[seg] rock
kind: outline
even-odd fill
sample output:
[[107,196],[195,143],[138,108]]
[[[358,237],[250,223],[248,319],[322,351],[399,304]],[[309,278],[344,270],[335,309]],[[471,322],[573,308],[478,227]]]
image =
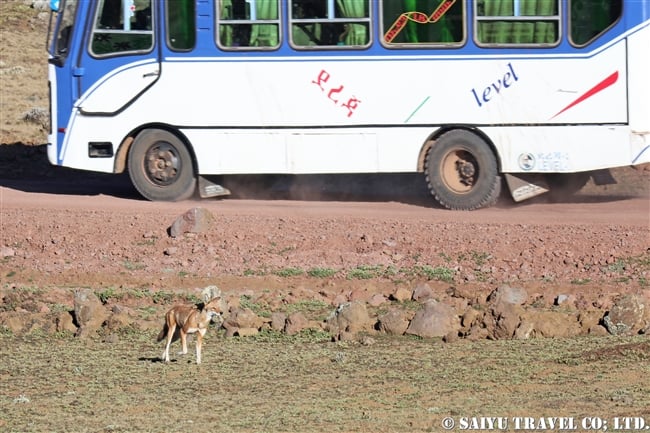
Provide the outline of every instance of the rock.
[[211,300],[222,296],[222,293],[220,289],[215,285],[211,285],[206,287],[201,291],[201,294],[203,301],[208,302]]
[[461,323],[462,327],[468,329],[472,327],[479,320],[483,313],[472,307],[467,309],[461,318]]
[[490,308],[489,313],[484,320],[484,324],[488,330],[489,337],[495,339],[508,339],[513,338],[518,327],[521,321],[521,317],[524,313],[525,310],[519,305],[505,302],[500,302]]
[[334,336],[333,339],[335,341],[356,341],[357,337],[355,333],[350,332],[346,331],[342,331],[338,333],[340,334]]
[[602,324],[602,312],[598,310],[590,310],[586,311],[579,311],[577,319],[578,323],[581,328],[581,334],[586,335],[608,335],[607,331]]
[[77,289],[74,293],[74,308],[75,320],[78,325],[76,336],[84,338],[99,330],[109,315],[99,299],[91,289]]
[[571,295],[559,294],[555,299],[555,300],[554,304],[558,306],[564,305],[568,306],[572,306],[575,304],[576,300],[575,296]]
[[490,337],[488,329],[478,324],[474,324],[465,334],[464,336],[467,340],[472,341],[484,340]]
[[451,343],[456,342],[459,338],[458,332],[450,331],[449,333],[444,336],[443,337],[443,342],[447,343]]
[[404,310],[402,309],[392,308],[378,318],[377,329],[380,331],[390,335],[403,335],[406,331],[409,325],[409,321]]
[[378,293],[373,295],[372,296],[368,301],[368,305],[372,307],[377,307],[385,303],[387,298],[383,295]]
[[402,287],[398,287],[392,295],[391,293],[390,299],[400,302],[408,301],[408,300],[412,299],[412,295],[413,293],[412,291]]
[[49,4],[48,0],[24,0],[23,3],[31,6],[31,8],[38,10],[49,10]]
[[340,305],[326,320],[326,329],[333,334],[335,339],[340,340],[347,334],[351,334],[353,341],[355,333],[372,330],[372,323],[367,311],[365,304],[360,302],[348,302]]
[[[525,311],[521,305],[526,302],[528,295],[524,289],[520,288],[514,288],[506,285],[502,285],[491,293],[488,297],[488,301],[490,305],[488,312],[484,318],[484,324],[488,331],[489,338],[498,339],[509,339],[514,337]],[[531,330],[529,328],[529,324],[518,333],[518,338],[529,338]]]
[[105,327],[110,331],[115,331],[121,328],[131,325],[134,320],[129,313],[128,309],[122,307],[118,305],[114,305],[111,311],[112,313],[105,322]]
[[535,327],[534,323],[528,320],[522,320],[519,324],[514,333],[513,338],[519,340],[523,339],[527,339],[532,338]]
[[489,295],[488,300],[489,303],[497,304],[503,302],[510,304],[518,305],[522,305],[526,302],[528,295],[525,289],[521,288],[517,288],[506,285],[502,285],[495,290]]
[[434,299],[434,292],[428,284],[424,283],[417,286],[413,291],[412,295],[412,299],[420,303],[423,303],[429,300]]
[[544,337],[549,338],[563,338],[575,336],[580,334],[582,329],[579,323],[576,315],[555,311],[527,311],[522,315],[520,323],[515,332],[513,338],[517,339],[538,338]]
[[26,327],[26,323],[27,315],[24,313],[13,311],[8,312],[0,316],[0,325],[5,328],[11,331],[12,334],[19,334],[23,332]]
[[453,308],[446,304],[433,300],[429,300],[424,303],[422,307],[415,315],[411,321],[405,333],[411,335],[419,336],[425,338],[442,337],[452,332],[458,332],[460,326],[460,322],[458,316]]
[[[231,311],[227,319],[223,322],[223,326],[227,331],[226,335],[230,336],[238,333],[238,330],[245,329],[254,329],[259,330],[264,323],[264,320],[258,316],[251,309],[239,307]],[[237,334],[241,336],[241,333]]]
[[56,332],[62,332],[69,331],[67,332],[77,333],[77,328],[74,323],[73,318],[73,314],[70,312],[61,312],[55,317]]
[[278,332],[282,332],[284,330],[286,322],[287,317],[285,313],[279,312],[273,312],[271,316],[271,329]]
[[201,207],[197,207],[189,210],[176,219],[169,229],[169,235],[172,237],[177,237],[185,233],[202,233],[208,231],[214,219],[213,215],[207,210]]
[[259,333],[259,329],[257,328],[239,328],[234,332],[234,336],[244,337],[248,337],[257,335]]
[[302,312],[294,312],[289,315],[286,320],[284,328],[284,332],[288,335],[293,335],[297,334],[308,327],[309,323],[308,321]]
[[624,335],[637,333],[644,328],[645,324],[643,320],[645,307],[640,296],[634,295],[627,295],[616,301],[609,312],[603,317],[603,323],[608,332],[613,335]]

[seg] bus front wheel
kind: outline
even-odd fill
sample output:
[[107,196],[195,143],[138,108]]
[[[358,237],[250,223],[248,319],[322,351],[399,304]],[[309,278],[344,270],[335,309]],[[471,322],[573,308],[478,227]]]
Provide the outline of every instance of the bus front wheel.
[[152,201],[178,201],[188,199],[196,192],[196,179],[191,155],[183,142],[176,136],[168,131],[157,129],[149,129],[141,132],[135,139],[129,152],[128,163],[129,175],[134,186],[143,197]]
[[455,210],[472,210],[493,205],[498,200],[501,190],[501,181],[495,156],[489,145],[477,135],[465,130],[452,130],[441,135],[427,152],[425,163],[426,182],[431,193],[439,204],[448,209]]

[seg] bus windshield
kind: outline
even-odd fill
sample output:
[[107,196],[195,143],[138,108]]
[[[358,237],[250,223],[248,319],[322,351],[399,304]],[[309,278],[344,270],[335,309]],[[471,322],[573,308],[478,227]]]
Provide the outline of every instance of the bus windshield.
[[78,0],[61,0],[58,9],[53,9],[51,13],[51,21],[55,20],[54,32],[48,42],[48,51],[51,56],[52,61],[58,64],[63,64],[68,54],[78,5]]

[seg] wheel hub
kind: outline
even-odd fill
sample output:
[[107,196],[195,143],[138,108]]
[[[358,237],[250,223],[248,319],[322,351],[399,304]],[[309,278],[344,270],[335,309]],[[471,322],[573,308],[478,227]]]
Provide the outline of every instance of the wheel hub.
[[478,172],[476,160],[471,154],[463,149],[454,149],[445,155],[441,162],[440,171],[441,169],[441,177],[446,186],[458,194],[463,194],[468,193],[474,188]]
[[167,185],[173,182],[180,171],[180,160],[176,154],[175,149],[170,145],[166,143],[157,143],[148,150],[146,154],[146,171],[147,175],[152,182],[162,185]]
[[460,160],[456,162],[458,172],[460,176],[460,182],[464,184],[469,186],[473,185],[474,181],[474,177],[476,173],[476,169],[473,163],[469,162],[465,160]]

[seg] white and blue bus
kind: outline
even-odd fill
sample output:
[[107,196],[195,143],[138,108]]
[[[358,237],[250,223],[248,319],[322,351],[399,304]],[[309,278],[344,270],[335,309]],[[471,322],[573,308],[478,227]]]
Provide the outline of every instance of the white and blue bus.
[[148,200],[179,201],[198,193],[203,197],[225,194],[227,190],[206,180],[210,175],[270,174],[421,173],[435,201],[449,209],[470,210],[492,205],[506,187],[516,202],[569,183],[579,187],[601,170],[650,162],[650,0],[53,0],[48,48],[52,127],[48,136],[48,158],[52,164],[106,173],[128,172],[136,189]]

